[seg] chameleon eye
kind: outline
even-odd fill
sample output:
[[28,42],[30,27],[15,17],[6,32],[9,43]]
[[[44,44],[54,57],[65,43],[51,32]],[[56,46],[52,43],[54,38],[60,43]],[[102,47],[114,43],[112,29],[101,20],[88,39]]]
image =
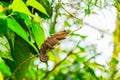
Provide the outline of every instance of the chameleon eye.
[[67,34],[68,34],[70,33],[66,30],[62,31],[65,32]]

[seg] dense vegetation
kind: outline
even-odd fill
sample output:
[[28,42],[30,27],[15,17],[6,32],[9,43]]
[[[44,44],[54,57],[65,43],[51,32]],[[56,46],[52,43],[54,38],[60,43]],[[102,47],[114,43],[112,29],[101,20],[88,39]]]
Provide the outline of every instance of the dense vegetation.
[[[120,4],[119,0],[113,0],[115,1],[107,0],[68,0],[64,1],[60,0],[56,1],[57,0],[0,0],[0,58],[1,56],[0,63],[0,80],[24,80],[41,80],[45,79],[46,80],[119,80],[120,76],[119,67],[117,67],[119,64],[120,42]],[[83,21],[88,16],[92,14],[96,14],[96,9],[99,10],[112,6],[115,6],[117,11],[116,29],[115,30],[113,34],[114,40],[114,44],[113,55],[109,63],[107,66],[100,64],[95,61],[95,58],[102,54],[97,51],[96,46],[97,45],[91,44],[87,44],[83,45],[82,43],[84,43],[87,37],[87,36],[80,34],[76,31],[80,31],[83,28],[85,24],[90,25]],[[47,36],[63,30],[66,30],[70,33],[65,40],[61,41],[60,45],[56,45],[53,50],[46,52],[49,57],[49,61],[45,63],[41,62],[40,61],[38,56],[40,56],[39,51],[43,42],[45,41]],[[97,30],[103,35],[104,35],[104,31],[94,28]]]

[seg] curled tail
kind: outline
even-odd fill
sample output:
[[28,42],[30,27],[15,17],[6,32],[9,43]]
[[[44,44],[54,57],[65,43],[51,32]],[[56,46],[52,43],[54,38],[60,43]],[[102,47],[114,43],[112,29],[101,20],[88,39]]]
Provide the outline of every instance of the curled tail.
[[46,54],[46,53],[41,50],[40,49],[40,54],[39,59],[40,57],[41,62],[46,62],[50,59],[49,58]]

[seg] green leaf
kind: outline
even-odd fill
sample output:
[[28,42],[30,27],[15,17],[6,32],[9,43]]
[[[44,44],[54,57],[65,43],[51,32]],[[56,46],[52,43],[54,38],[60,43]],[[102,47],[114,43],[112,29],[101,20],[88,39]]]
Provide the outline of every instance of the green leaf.
[[[31,13],[25,4],[22,0],[14,0],[13,3],[8,7],[14,11],[12,12],[21,12],[25,14],[29,15],[35,18],[36,16]],[[30,0],[28,0],[28,1],[29,1]]]
[[31,6],[36,9],[48,16],[49,16],[46,11],[44,7],[38,2],[35,0],[27,0],[26,4],[29,6]]
[[78,45],[77,47],[79,48],[81,52],[85,52],[86,49]]
[[64,26],[69,26],[70,28],[70,25],[68,21],[64,21]]
[[5,36],[1,34],[0,35],[0,57],[11,60],[13,60],[12,55],[11,57],[11,52],[9,43]]
[[38,48],[40,48],[41,44],[44,42],[45,38],[45,34],[44,29],[40,26],[38,25],[40,24],[34,23],[31,25],[33,35],[37,44]]
[[88,9],[85,9],[85,13],[86,15],[91,13],[91,12],[90,8],[86,8]]
[[71,36],[78,36],[83,39],[83,40],[87,38],[88,37],[80,34],[72,33]]
[[13,18],[7,18],[7,20],[8,28],[12,30],[14,32],[21,37],[26,41],[29,42],[28,36],[24,30],[18,22]]
[[10,29],[22,38],[33,47],[36,51],[37,52],[38,52],[37,48],[29,41],[28,36],[20,24],[13,18],[7,18],[8,29],[9,28]]
[[31,19],[28,15],[18,12],[20,13],[17,13],[13,16],[18,23],[22,26],[27,33],[30,33],[31,29],[30,31],[30,26],[32,22],[31,23]]
[[5,19],[1,18],[0,19],[0,33],[6,34],[7,32],[7,23],[6,25],[7,21]]
[[115,64],[118,64],[120,62],[116,59],[114,58],[113,57],[111,62]]
[[45,18],[51,18],[52,17],[53,9],[52,4],[53,2],[51,0],[51,2],[48,0],[37,0],[45,9],[47,12],[49,16],[48,16],[37,10],[34,11],[37,12],[40,17]]
[[[21,24],[22,24],[24,25],[21,26],[26,25],[27,27],[31,27],[29,26],[31,23],[31,19],[28,15],[18,12],[20,13],[16,13],[14,16],[14,17],[17,21],[18,22]],[[24,24],[22,23],[26,23]]]
[[29,15],[31,15],[30,11],[29,10],[22,0],[13,0],[13,2],[9,8],[10,8],[14,11],[12,12],[20,12],[25,13]]
[[[20,12],[28,15],[34,18],[35,21],[40,22],[41,22],[41,20],[39,16],[36,16],[31,13],[24,2],[21,0],[14,0],[10,6],[9,5],[9,9],[12,9],[13,13],[16,12]],[[28,0],[28,1],[29,1],[30,0]]]
[[[17,69],[19,65],[25,60],[30,57],[30,51],[29,46],[24,40],[17,36],[15,37],[15,41],[14,45],[15,43],[14,47],[14,51],[12,51],[12,53],[14,61],[6,60],[5,60],[7,65],[8,65],[12,73],[14,72],[15,69],[16,71],[16,67]],[[13,76],[14,80],[23,80],[23,78],[29,66],[30,61],[26,62],[13,74]]]
[[76,56],[76,61],[80,62],[78,63],[83,63],[85,61],[85,57],[81,57],[77,55]]
[[12,75],[11,74],[9,67],[2,61],[0,61],[0,69],[2,73],[8,76]]

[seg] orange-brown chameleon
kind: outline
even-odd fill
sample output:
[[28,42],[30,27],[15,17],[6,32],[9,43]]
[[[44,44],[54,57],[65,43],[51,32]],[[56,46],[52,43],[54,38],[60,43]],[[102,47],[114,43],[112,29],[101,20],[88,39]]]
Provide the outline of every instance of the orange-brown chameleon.
[[63,31],[61,31],[52,35],[48,36],[48,37],[41,46],[40,50],[40,54],[39,59],[40,57],[41,62],[47,62],[49,58],[46,54],[46,51],[49,50],[53,49],[54,46],[59,43],[60,40],[65,39],[65,38],[69,33],[65,30]]

